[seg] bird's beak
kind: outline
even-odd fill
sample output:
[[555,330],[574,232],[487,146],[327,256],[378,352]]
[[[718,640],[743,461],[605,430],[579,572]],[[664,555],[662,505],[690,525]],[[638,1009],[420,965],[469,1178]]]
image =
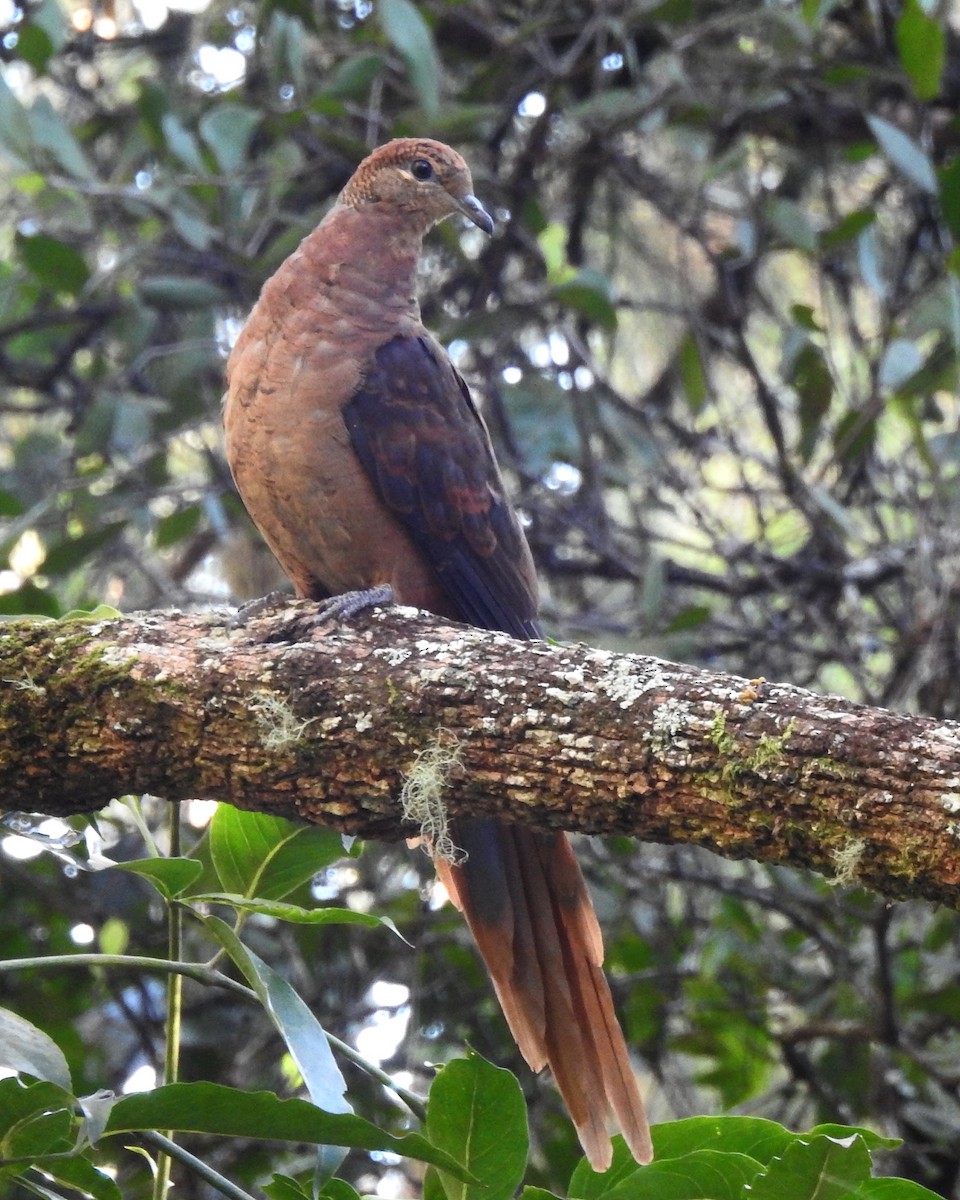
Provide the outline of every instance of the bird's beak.
[[494,227],[494,222],[492,218],[479,201],[473,194],[467,194],[457,200],[458,208],[467,218],[487,234],[492,234]]

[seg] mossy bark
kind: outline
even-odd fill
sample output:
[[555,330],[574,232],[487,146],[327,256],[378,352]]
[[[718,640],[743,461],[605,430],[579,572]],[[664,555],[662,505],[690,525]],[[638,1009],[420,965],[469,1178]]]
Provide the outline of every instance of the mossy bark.
[[594,832],[626,832],[647,840],[704,845],[724,855],[807,867],[899,897],[924,897],[953,905],[960,903],[960,725],[868,708],[790,687],[577,646],[519,642],[402,610],[377,611],[340,626],[313,627],[310,605],[294,604],[236,627],[227,613],[149,613],[110,620],[7,624],[0,642],[0,806],[61,815],[98,809],[116,795],[147,792],[173,800],[204,796],[388,839],[411,835],[398,801],[404,779],[439,761],[445,764],[436,792],[450,813],[488,813],[547,827]]

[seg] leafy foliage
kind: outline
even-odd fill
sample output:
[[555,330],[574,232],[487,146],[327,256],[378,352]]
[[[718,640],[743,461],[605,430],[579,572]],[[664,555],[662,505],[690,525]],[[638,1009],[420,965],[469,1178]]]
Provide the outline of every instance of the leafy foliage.
[[[346,1085],[319,1023],[290,984],[244,944],[239,935],[250,911],[240,903],[233,926],[206,911],[211,897],[186,893],[204,870],[205,844],[199,844],[196,857],[156,858],[154,871],[141,862],[126,865],[158,889],[172,921],[185,911],[221,945],[278,1031],[309,1094],[310,1101],[207,1082],[177,1082],[120,1097],[102,1091],[76,1096],[67,1060],[51,1036],[15,1013],[0,1008],[0,1065],[14,1072],[0,1080],[0,1178],[44,1195],[44,1177],[69,1192],[110,1200],[132,1193],[131,1181],[117,1182],[124,1170],[124,1135],[135,1134],[195,1170],[216,1190],[237,1197],[234,1186],[169,1140],[169,1132],[319,1146],[319,1168],[312,1180],[276,1174],[267,1192],[285,1198],[315,1196],[318,1183],[342,1184],[327,1194],[343,1196],[344,1181],[329,1178],[343,1160],[331,1147],[387,1153],[431,1165],[424,1191],[453,1200],[509,1200],[526,1174],[529,1147],[524,1099],[516,1078],[475,1054],[446,1063],[431,1083],[425,1114],[426,1137],[412,1132],[392,1133],[354,1114],[345,1096]],[[871,1151],[896,1144],[867,1130],[830,1126],[799,1136],[774,1123],[753,1118],[699,1118],[659,1126],[655,1131],[655,1162],[640,1168],[618,1137],[611,1169],[597,1174],[583,1161],[573,1170],[568,1195],[589,1200],[676,1196],[735,1200],[745,1192],[802,1197],[873,1195]],[[276,821],[273,840],[263,842],[263,816],[220,808],[206,842],[219,848],[211,857],[222,887],[239,877],[266,878],[277,845],[313,841],[312,831]],[[186,974],[212,988],[243,990],[210,965],[158,958],[154,969]],[[273,887],[269,898],[242,897],[268,910],[301,882],[289,877],[287,892]],[[94,964],[107,971],[128,965],[123,954],[97,954]],[[43,969],[56,964],[38,957],[4,965],[7,970]],[[903,1197],[935,1195],[918,1186],[887,1179]],[[415,1117],[425,1117],[422,1104],[395,1087]],[[351,1060],[391,1087],[391,1080],[352,1053]],[[534,1185],[524,1195],[550,1195]],[[130,959],[129,964],[150,968],[147,961]],[[229,908],[228,895],[213,897]],[[323,909],[335,922],[337,909]]]
[[[245,599],[277,585],[276,569],[245,520],[218,450],[224,352],[263,280],[319,218],[367,147],[391,136],[424,133],[455,142],[473,164],[477,191],[499,218],[493,240],[448,224],[432,239],[423,310],[474,382],[529,523],[551,633],[802,684],[951,719],[960,716],[957,571],[960,173],[958,27],[948,4],[824,0],[487,3],[482,0],[213,0],[199,12],[127,1],[43,0],[19,7],[0,41],[0,229],[0,612],[56,615],[105,601],[122,609]],[[898,906],[796,874],[615,842],[586,849],[626,1032],[650,1076],[655,1119],[730,1109],[785,1130],[834,1120],[904,1139],[896,1150],[846,1132],[785,1135],[768,1154],[726,1124],[723,1145],[663,1123],[656,1170],[590,1185],[551,1090],[522,1074],[532,1137],[526,1191],[593,1195],[589,1187],[694,1195],[782,1187],[861,1195],[958,1194],[958,929],[955,914]],[[104,952],[166,957],[166,912],[189,909],[185,946],[183,1083],[291,1097],[303,1080],[284,1022],[316,1021],[351,1044],[377,1028],[402,1029],[380,1066],[413,1094],[453,1082],[423,1065],[458,1058],[465,1042],[490,1061],[517,1066],[482,972],[454,915],[419,904],[427,866],[393,849],[344,858],[334,838],[250,824],[236,843],[227,816],[183,855],[144,858],[142,827],[157,823],[149,802],[141,820],[119,806],[100,820],[107,852],[131,869],[93,872],[77,845],[25,862],[5,855],[0,885],[2,955],[32,961],[6,976],[5,1005],[61,1049],[75,1090],[32,1058],[37,1083],[3,1079],[4,1154],[71,1151],[85,1121],[94,1150],[44,1160],[48,1188],[117,1194],[97,1163],[114,1161],[120,1136],[96,1132],[91,1096],[147,1065],[162,1073],[163,985],[157,974],[37,966],[39,956],[77,955],[80,925]],[[298,1195],[318,1156],[239,1135],[194,1146],[214,1171],[283,1199]],[[410,1165],[355,1149],[322,1189],[329,1200],[410,1187]],[[344,1066],[349,1101],[385,1136],[404,1137],[408,1126],[376,1074]],[[233,961],[232,987],[214,987],[199,968],[214,951]],[[147,1162],[123,1158],[122,1195],[147,1194]],[[868,1179],[868,1157],[912,1183]],[[184,1167],[179,1195],[210,1194]],[[389,915],[422,956],[374,920]],[[430,1172],[426,1194],[451,1184]]]

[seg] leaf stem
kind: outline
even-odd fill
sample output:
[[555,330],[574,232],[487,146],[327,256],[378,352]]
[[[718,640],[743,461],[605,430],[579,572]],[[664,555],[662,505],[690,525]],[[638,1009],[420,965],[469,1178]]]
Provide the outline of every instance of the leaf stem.
[[231,1200],[255,1200],[250,1194],[234,1184],[198,1158],[159,1132],[151,1131],[141,1131],[138,1136],[145,1142],[161,1152],[161,1158],[174,1159],[194,1172],[202,1178],[213,1188]]
[[362,1056],[357,1050],[328,1031],[323,1030],[330,1045],[370,1076],[395,1094],[421,1122],[426,1119],[426,1103],[413,1092],[396,1083],[389,1074]]
[[32,957],[0,961],[0,975],[8,972],[46,968],[81,967],[113,967],[131,969],[143,969],[184,976],[207,986],[222,987],[248,999],[257,1000],[256,996],[252,989],[205,965],[168,960],[147,956],[106,954],[100,953],[78,953],[73,954]]
[[[44,968],[83,967],[112,967],[141,969],[181,975],[207,986],[221,987],[249,1000],[260,1002],[252,989],[205,965],[180,962],[144,956],[77,953],[5,960],[0,962],[0,975],[11,971]],[[365,1058],[355,1048],[325,1030],[326,1037],[332,1047],[397,1096],[419,1120],[425,1119],[426,1107],[424,1101],[413,1092],[396,1083],[387,1073]]]
[[[172,1084],[178,1081],[181,1038],[183,994],[183,973],[174,971],[169,977],[167,987],[167,1010],[164,1064],[164,1084]],[[168,957],[171,962],[180,962],[182,955],[183,912],[180,904],[174,899],[165,900],[167,921]],[[153,1200],[167,1200],[170,1189],[173,1158],[168,1150],[158,1155],[157,1170],[153,1185]],[[170,857],[179,857],[181,852],[180,820],[181,810],[179,803],[171,803],[168,820]],[[161,1136],[170,1145],[174,1145],[172,1130]]]

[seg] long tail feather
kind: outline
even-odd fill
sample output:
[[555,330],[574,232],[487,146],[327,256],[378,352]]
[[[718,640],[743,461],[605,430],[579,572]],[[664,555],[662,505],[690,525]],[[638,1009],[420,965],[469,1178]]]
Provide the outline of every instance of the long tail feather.
[[646,1114],[602,967],[602,938],[587,888],[569,842],[563,834],[544,834],[487,820],[459,822],[452,835],[469,856],[461,866],[438,862],[438,872],[456,906],[463,912],[485,962],[512,1033],[523,1056],[535,1072],[549,1065],[573,1120],[586,1155],[596,1170],[608,1168],[612,1152],[607,1122],[615,1118],[636,1160],[646,1164],[653,1156]]

